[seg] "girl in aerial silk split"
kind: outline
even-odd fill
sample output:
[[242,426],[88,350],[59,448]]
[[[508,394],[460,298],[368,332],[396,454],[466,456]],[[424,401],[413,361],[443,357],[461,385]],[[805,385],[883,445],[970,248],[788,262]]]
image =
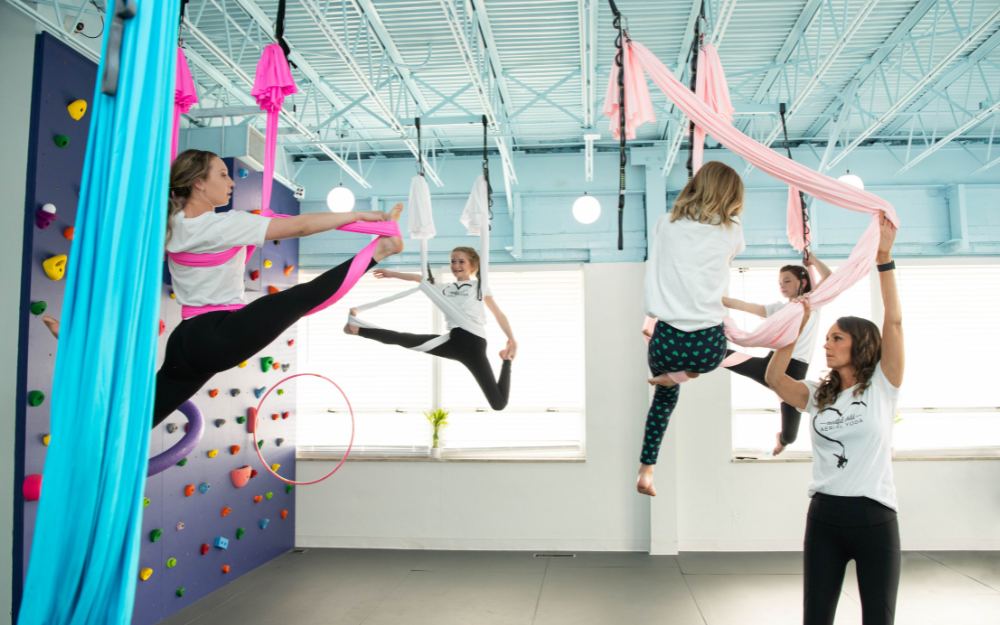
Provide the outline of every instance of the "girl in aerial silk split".
[[[722,302],[726,308],[747,312],[765,319],[781,310],[795,299],[809,293],[832,273],[826,265],[810,253],[806,259],[806,265],[815,267],[822,278],[814,286],[808,268],[798,265],[786,265],[779,270],[779,289],[787,301],[764,305],[723,297]],[[814,350],[821,315],[817,310],[812,315],[798,340],[796,348],[785,373],[796,381],[805,379]],[[774,456],[780,455],[787,446],[796,440],[800,423],[800,411],[783,401],[780,406],[782,428],[776,435],[777,443],[773,451]],[[774,354],[773,350],[765,357],[752,357],[741,363],[727,367],[730,371],[749,378],[766,387],[765,374]],[[727,357],[735,352],[727,350]]]
[[[388,256],[401,252],[403,248],[397,223],[403,206],[398,203],[390,212],[312,213],[277,220],[269,210],[260,215],[242,211],[215,212],[216,207],[228,205],[234,183],[224,162],[214,153],[189,149],[178,156],[171,167],[166,246],[174,294],[182,307],[183,320],[172,332],[167,342],[164,362],[157,375],[153,426],[158,425],[217,373],[234,367],[256,354],[304,316],[331,304],[345,294],[363,273]],[[244,264],[255,246],[261,246],[266,242],[307,236],[336,229],[381,235],[351,260],[329,270],[311,281],[247,302],[243,284]]]
[[[508,339],[505,349],[500,352],[502,363],[499,379],[495,378],[486,350],[487,342],[485,338],[467,330],[454,322],[454,314],[446,314],[447,332],[442,335],[405,333],[384,329],[358,319],[360,308],[352,308],[348,324],[344,328],[345,333],[354,335],[460,362],[470,371],[493,410],[503,410],[508,403],[512,362],[517,353],[517,345],[508,320],[497,304],[488,287],[483,288],[479,279],[480,256],[472,247],[457,247],[450,254],[450,269],[456,281],[433,286],[447,302],[453,304],[473,322],[472,327],[484,327],[486,322],[485,308],[489,309]],[[372,274],[379,279],[392,278],[421,283],[424,278],[419,274],[410,274],[378,269]]]

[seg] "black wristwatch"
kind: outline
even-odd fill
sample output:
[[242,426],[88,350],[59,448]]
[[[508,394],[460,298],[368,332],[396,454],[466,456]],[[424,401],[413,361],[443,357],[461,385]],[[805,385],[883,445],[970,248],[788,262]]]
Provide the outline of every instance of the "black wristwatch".
[[894,260],[885,264],[877,265],[877,271],[882,272],[890,271],[895,269],[895,264]]

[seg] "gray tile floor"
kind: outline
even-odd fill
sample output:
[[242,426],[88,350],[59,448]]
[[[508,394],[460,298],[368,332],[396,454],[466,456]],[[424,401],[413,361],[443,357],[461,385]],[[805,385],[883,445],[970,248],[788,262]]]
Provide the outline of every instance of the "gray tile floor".
[[[683,553],[675,557],[634,553],[578,552],[574,558],[535,558],[533,552],[494,552],[310,549],[303,553],[287,553],[163,621],[160,625],[421,625],[478,624],[489,625],[623,625],[664,623],[674,625],[796,625],[801,623],[802,585],[802,557],[800,553]],[[1000,552],[904,552],[896,624],[901,625],[972,625],[1000,623]],[[852,564],[848,570],[836,620],[837,625],[861,624],[856,577]]]

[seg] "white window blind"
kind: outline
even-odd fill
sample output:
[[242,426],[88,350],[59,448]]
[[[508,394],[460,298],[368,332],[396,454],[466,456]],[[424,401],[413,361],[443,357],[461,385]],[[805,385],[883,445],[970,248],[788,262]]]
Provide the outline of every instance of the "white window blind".
[[[396,280],[377,280],[367,274],[344,300],[324,312],[304,319],[300,325],[300,371],[312,371],[326,375],[342,386],[349,397],[358,420],[353,457],[427,456],[432,431],[423,414],[434,407],[434,388],[440,387],[440,406],[449,412],[449,426],[440,433],[444,457],[507,457],[582,458],[584,435],[584,349],[582,271],[577,267],[567,270],[543,271],[490,271],[490,285],[495,299],[510,322],[518,342],[518,354],[513,364],[510,401],[505,411],[493,412],[470,373],[461,364],[433,357],[343,333],[349,308],[416,285]],[[335,390],[307,383],[299,389],[299,457],[333,457],[343,453],[350,434],[349,419],[342,413],[327,412],[346,409]],[[443,332],[443,317],[420,293],[363,313],[364,317],[388,329],[418,333]],[[498,353],[506,346],[506,337],[488,311],[488,354],[496,377],[502,365]]]

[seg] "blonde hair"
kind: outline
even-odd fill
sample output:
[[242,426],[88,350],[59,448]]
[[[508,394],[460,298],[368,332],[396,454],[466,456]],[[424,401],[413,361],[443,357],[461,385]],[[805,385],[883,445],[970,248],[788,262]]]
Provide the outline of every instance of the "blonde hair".
[[671,215],[671,222],[684,218],[690,219],[700,223],[732,227],[736,218],[742,213],[744,200],[744,186],[738,174],[730,167],[720,162],[711,161],[705,164],[687,184],[676,199]]
[[474,248],[468,247],[457,247],[452,250],[452,253],[459,252],[465,254],[469,260],[476,268],[476,277],[478,282],[477,287],[477,298],[481,301],[483,300],[481,276],[480,271],[480,257],[478,253]]
[[167,211],[166,239],[169,243],[172,234],[171,225],[171,218],[182,210],[187,200],[191,195],[195,182],[206,179],[209,175],[212,159],[218,156],[213,152],[190,149],[179,154],[171,165],[169,183],[169,191]]

